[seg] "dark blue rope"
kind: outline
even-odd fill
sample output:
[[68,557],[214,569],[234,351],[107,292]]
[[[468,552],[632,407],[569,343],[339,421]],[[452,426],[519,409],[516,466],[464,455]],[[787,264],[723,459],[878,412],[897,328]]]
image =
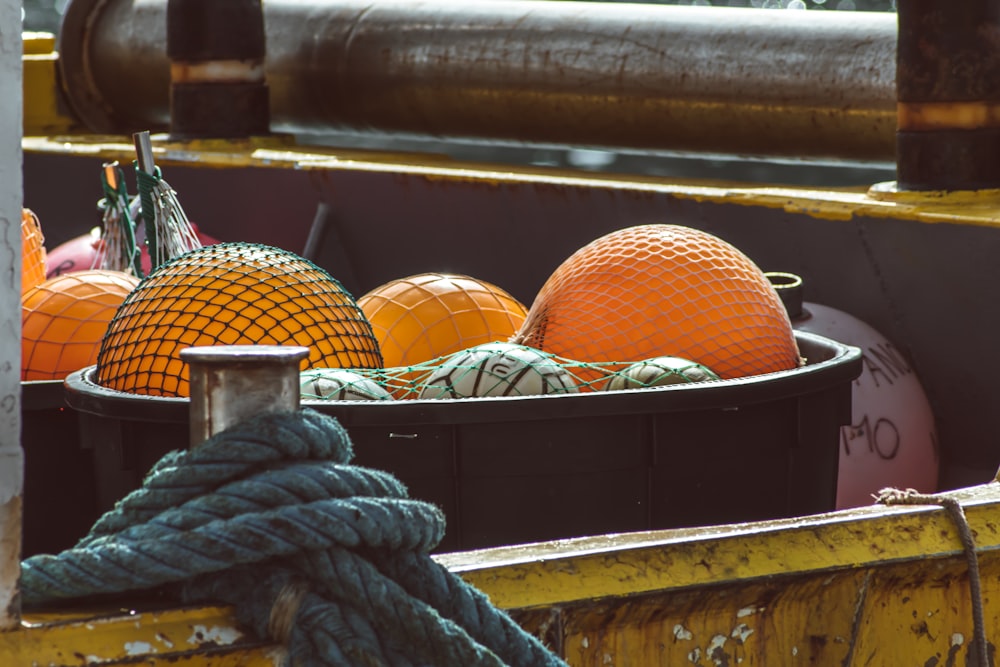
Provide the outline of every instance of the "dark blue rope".
[[[169,453],[152,468],[141,488],[124,498],[73,548],[56,555],[38,555],[22,562],[21,593],[26,606],[60,599],[139,590],[174,584],[183,602],[223,602],[235,605],[241,620],[261,636],[288,642],[292,665],[560,665],[564,664],[473,588],[428,556],[444,535],[444,517],[435,506],[408,498],[404,486],[388,473],[347,465],[353,454],[348,435],[335,419],[308,409],[293,414],[263,415],[222,433],[191,450]],[[275,601],[290,590],[300,590],[289,637],[272,638],[269,627]]]

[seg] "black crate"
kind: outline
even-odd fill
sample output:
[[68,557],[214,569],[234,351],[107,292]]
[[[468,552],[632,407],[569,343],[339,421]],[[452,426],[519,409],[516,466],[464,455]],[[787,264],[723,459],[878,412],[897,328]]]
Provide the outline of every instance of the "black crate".
[[[835,507],[840,427],[850,423],[852,382],[861,372],[861,350],[810,333],[795,333],[807,365],[794,370],[740,379],[617,392],[518,397],[362,402],[303,401],[304,405],[338,418],[352,436],[357,464],[389,471],[407,485],[413,497],[436,503],[447,514],[447,535],[439,550],[456,550],[607,533],[775,518],[829,511]],[[139,396],[104,389],[92,382],[93,368],[69,376],[66,382],[66,402],[80,413],[81,446],[93,449],[98,504],[104,508],[139,483],[153,461],[167,451],[186,446],[188,399]]]
[[21,383],[22,442],[24,457],[22,556],[27,557],[41,553],[54,553],[69,547],[86,534],[99,514],[92,449],[82,446],[79,427],[80,414],[66,405],[63,381],[32,381]]

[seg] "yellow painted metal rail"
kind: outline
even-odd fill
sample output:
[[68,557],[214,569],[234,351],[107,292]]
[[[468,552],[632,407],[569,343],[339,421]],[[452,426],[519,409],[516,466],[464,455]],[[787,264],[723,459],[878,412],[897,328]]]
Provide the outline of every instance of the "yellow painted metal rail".
[[[772,522],[615,535],[442,555],[437,559],[481,590],[574,665],[879,665],[965,665],[973,635],[972,608],[967,569],[956,526],[940,507],[875,507]],[[0,664],[182,664],[213,666],[277,664],[280,648],[245,636],[227,608],[144,610],[139,609],[100,614],[26,614],[23,629],[0,636]],[[995,482],[953,493],[963,504],[978,546],[988,639],[994,642],[1000,632],[1000,484]]]
[[[869,188],[824,189],[800,187],[763,187],[742,183],[728,183],[612,174],[588,175],[578,171],[547,168],[465,163],[458,163],[441,156],[346,149],[301,145],[291,138],[279,136],[238,140],[203,140],[171,143],[165,135],[157,137],[153,153],[157,164],[214,168],[278,168],[296,171],[382,173],[453,183],[477,183],[494,187],[517,184],[584,189],[590,191],[612,190],[625,193],[657,193],[700,203],[730,204],[780,210],[826,220],[849,220],[856,217],[887,218],[930,223],[948,222],[974,226],[995,226],[1000,220],[1000,190],[949,192],[899,192],[893,182],[878,183]],[[25,152],[118,161],[128,164],[134,157],[134,145],[123,136],[67,136],[26,137],[23,142]]]
[[0,634],[0,664],[14,666],[112,665],[131,664],[156,665],[188,665],[200,667],[261,667],[277,665],[282,649],[272,646],[266,646],[246,636],[236,623],[230,609],[217,607],[206,608],[83,610],[70,613],[25,614],[22,628],[17,631]]

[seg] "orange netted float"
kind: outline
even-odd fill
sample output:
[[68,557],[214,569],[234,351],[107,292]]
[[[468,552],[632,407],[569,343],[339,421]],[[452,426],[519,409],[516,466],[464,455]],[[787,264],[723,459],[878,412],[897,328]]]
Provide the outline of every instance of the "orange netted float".
[[159,266],[124,302],[109,327],[97,361],[97,383],[122,392],[166,396],[188,396],[189,388],[186,365],[179,357],[180,350],[190,346],[267,344],[306,346],[310,351],[301,368],[315,367],[371,369],[383,366],[378,346],[370,326],[352,296],[328,272],[289,251],[264,245],[245,243],[222,243],[191,250]]
[[527,308],[504,290],[488,282],[464,275],[444,273],[424,273],[392,281],[373,290],[358,299],[358,303],[370,322],[381,349],[387,367],[412,366],[482,344],[507,340],[519,330],[526,318]]
[[637,361],[660,356],[676,356],[699,363],[725,379],[793,369],[801,363],[791,323],[780,299],[768,278],[747,256],[728,243],[706,232],[678,225],[654,224],[630,227],[604,235],[580,249],[561,264],[541,288],[522,328],[512,341],[583,362]]
[[62,379],[72,372],[96,363],[101,342],[118,308],[128,295],[139,283],[138,279],[118,271],[87,270],[51,278],[32,288],[22,297],[22,368],[21,379],[29,381]]
[[30,209],[22,208],[21,230],[22,244],[22,272],[21,289],[22,297],[31,289],[41,284],[46,278],[46,252],[44,246],[44,238],[38,218]]

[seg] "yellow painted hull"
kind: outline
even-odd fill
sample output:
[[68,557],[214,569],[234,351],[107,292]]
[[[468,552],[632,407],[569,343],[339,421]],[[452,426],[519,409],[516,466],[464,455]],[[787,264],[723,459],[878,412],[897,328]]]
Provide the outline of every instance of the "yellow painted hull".
[[[968,569],[956,526],[941,507],[874,507],[779,521],[605,536],[441,555],[437,559],[487,595],[572,665],[863,665],[960,665],[971,659],[974,629]],[[0,664],[21,665],[133,664],[140,655],[144,665],[250,666],[277,665],[282,648],[244,635],[230,608],[142,609],[142,601],[134,611],[26,614],[22,629],[0,635]],[[1000,484],[992,483],[952,493],[962,502],[977,544],[987,637],[996,637],[1000,626]]]
[[[533,629],[546,628],[569,663],[574,665],[783,664],[852,665],[967,664],[974,627],[967,564],[956,527],[942,508],[876,507],[773,522],[612,536],[554,544],[443,556],[442,560]],[[1000,486],[994,483],[954,493],[962,501],[977,543],[988,639],[1000,633],[1000,608],[988,603],[1000,596],[1000,523]]]

